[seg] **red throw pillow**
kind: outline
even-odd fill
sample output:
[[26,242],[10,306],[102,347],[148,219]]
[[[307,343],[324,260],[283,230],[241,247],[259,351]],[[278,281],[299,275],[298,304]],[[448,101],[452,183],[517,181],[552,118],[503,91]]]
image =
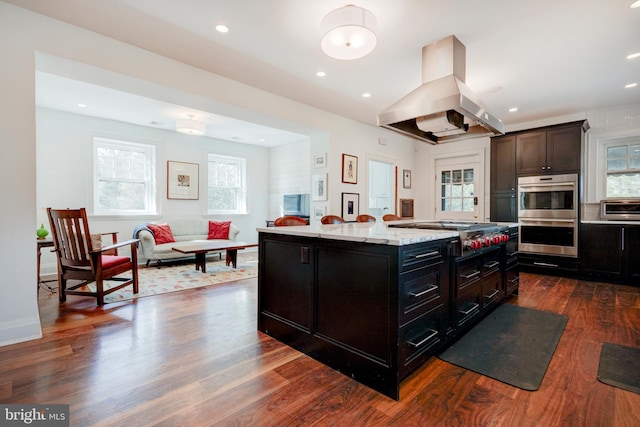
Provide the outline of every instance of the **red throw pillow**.
[[166,243],[175,242],[172,232],[169,225],[165,223],[166,224],[148,224],[148,228],[153,232],[156,244],[161,244]]
[[209,221],[209,226],[208,239],[228,239],[229,235],[229,232],[231,221],[225,221],[221,222],[213,221]]

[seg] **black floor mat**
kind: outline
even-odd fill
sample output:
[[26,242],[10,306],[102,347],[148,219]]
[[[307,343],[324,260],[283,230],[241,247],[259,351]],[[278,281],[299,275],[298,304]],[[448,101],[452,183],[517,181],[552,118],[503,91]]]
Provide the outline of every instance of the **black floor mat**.
[[567,316],[505,304],[497,308],[458,341],[440,355],[441,359],[453,364],[525,390],[533,391],[539,388],[549,363],[568,320]]
[[598,380],[606,384],[611,385],[629,391],[640,394],[640,349],[605,342],[602,345],[598,373]]

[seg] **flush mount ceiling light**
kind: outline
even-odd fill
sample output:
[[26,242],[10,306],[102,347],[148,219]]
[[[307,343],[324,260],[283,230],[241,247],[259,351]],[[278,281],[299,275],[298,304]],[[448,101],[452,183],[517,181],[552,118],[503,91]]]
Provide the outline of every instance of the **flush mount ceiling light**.
[[376,33],[376,18],[369,10],[352,5],[348,5],[331,12],[324,17],[321,23],[321,30],[322,34],[321,47],[324,53],[333,58],[343,60],[350,60],[359,58],[369,54],[375,47],[377,42]]
[[180,119],[176,121],[176,131],[184,134],[193,135],[204,135],[206,127],[204,123],[193,119],[195,115],[188,115],[189,119]]

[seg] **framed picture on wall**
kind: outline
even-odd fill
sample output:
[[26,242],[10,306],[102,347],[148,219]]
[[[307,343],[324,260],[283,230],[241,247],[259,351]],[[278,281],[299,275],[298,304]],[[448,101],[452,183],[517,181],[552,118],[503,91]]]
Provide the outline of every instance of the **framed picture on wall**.
[[357,184],[357,177],[358,157],[342,153],[342,182],[344,183]]
[[199,164],[174,161],[167,161],[167,199],[199,200]]
[[359,193],[342,193],[342,218],[347,222],[355,222],[357,217],[359,214]]
[[414,216],[414,199],[401,199],[399,200],[400,206],[400,217],[403,218],[413,218]]
[[407,169],[403,170],[403,188],[408,189],[412,188],[411,187],[411,170],[405,170]]
[[327,201],[327,174],[317,174],[312,176],[312,201]]
[[314,168],[322,168],[326,167],[326,158],[327,156],[325,152],[324,154],[316,155],[314,157],[314,165],[313,163]]

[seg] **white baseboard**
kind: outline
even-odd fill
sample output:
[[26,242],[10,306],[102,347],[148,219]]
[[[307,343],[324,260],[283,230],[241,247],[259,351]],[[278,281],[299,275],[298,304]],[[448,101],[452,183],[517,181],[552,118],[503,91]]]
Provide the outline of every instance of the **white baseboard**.
[[35,322],[31,319],[26,319],[22,321],[13,321],[0,323],[0,346],[4,346],[42,338],[42,333],[41,326],[37,317]]

